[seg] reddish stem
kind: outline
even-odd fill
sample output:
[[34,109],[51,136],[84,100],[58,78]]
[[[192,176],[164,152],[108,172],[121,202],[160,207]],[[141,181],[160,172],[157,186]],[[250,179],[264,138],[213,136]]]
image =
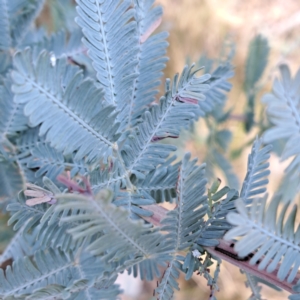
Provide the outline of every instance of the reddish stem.
[[[245,271],[263,279],[293,294],[296,292],[291,288],[296,284],[300,278],[300,272],[290,284],[286,281],[280,281],[277,275],[279,267],[276,268],[273,272],[269,273],[267,271],[258,269],[258,265],[250,265],[249,260],[251,259],[243,259],[239,258],[237,253],[234,251],[233,242],[231,243],[221,239],[218,246],[212,247],[204,247],[207,251],[213,255],[231,263],[236,266]],[[153,215],[150,217],[144,217],[142,218],[151,223],[156,226],[161,226],[161,222],[169,211],[165,208],[158,205],[152,205],[150,206],[145,206],[142,208],[153,212]]]

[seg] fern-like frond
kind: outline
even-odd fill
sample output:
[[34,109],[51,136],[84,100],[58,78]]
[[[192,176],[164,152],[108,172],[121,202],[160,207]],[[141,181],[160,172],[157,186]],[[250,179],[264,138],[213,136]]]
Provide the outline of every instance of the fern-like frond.
[[149,212],[143,209],[142,206],[147,205],[153,204],[154,200],[147,191],[141,189],[133,188],[135,189],[125,188],[132,185],[132,183],[127,181],[124,175],[124,170],[122,166],[118,160],[112,160],[107,167],[102,170],[98,168],[90,173],[90,179],[91,187],[94,194],[98,193],[101,189],[108,188],[113,191],[114,195],[113,203],[118,207],[122,206],[132,213],[131,218],[137,218],[137,215],[149,216]]
[[248,96],[252,93],[253,95],[255,86],[261,77],[264,71],[267,64],[269,52],[270,49],[268,43],[267,39],[260,35],[256,35],[251,41],[249,46],[247,59],[246,63],[245,76],[244,88]]
[[181,272],[178,271],[182,269],[182,265],[179,261],[174,258],[168,263],[168,267],[167,268],[164,272],[162,279],[159,285],[156,289],[155,291],[157,295],[157,299],[162,300],[167,300],[172,299],[174,293],[174,289],[179,290],[179,285],[177,281]]
[[243,183],[241,191],[240,196],[247,205],[252,202],[253,198],[266,192],[266,186],[268,182],[267,176],[270,174],[270,170],[268,170],[269,165],[268,161],[270,157],[270,152],[273,146],[268,145],[261,148],[262,140],[256,139],[252,147],[252,150],[248,157],[248,166],[246,176]]
[[109,161],[107,166],[95,168],[92,172],[89,173],[91,186],[94,194],[98,193],[101,189],[108,188],[109,188],[113,191],[118,191],[120,187],[121,188],[125,188],[126,186],[126,182],[125,177],[122,172],[123,170],[122,166],[119,160],[115,159],[111,159],[111,161]]
[[8,78],[4,78],[0,87],[0,142],[4,142],[8,136],[16,135],[17,131],[22,131],[26,129],[28,121],[26,117],[25,117],[23,113],[24,105],[22,104],[18,104],[13,102],[14,95],[11,90],[11,80]]
[[245,74],[244,89],[246,94],[247,100],[247,104],[245,108],[245,128],[248,133],[254,124],[255,106],[255,100],[258,89],[257,83],[258,83],[266,67],[269,53],[269,47],[267,39],[260,35],[256,35],[251,41],[248,50],[248,54],[246,63]]
[[254,199],[249,210],[241,198],[236,201],[237,212],[232,212],[227,215],[227,221],[235,226],[225,234],[224,239],[229,240],[239,237],[235,245],[234,249],[241,257],[245,257],[250,253],[254,251],[254,255],[250,260],[250,264],[258,264],[258,269],[272,272],[276,270],[277,276],[281,281],[285,280],[289,283],[293,282],[297,274],[300,263],[300,228],[299,225],[294,233],[294,229],[296,221],[297,206],[294,206],[292,211],[288,215],[287,211],[288,205],[287,203],[281,211],[280,215],[276,218],[280,201],[280,197],[274,197],[268,206],[266,206],[266,197]]
[[148,211],[144,209],[143,210],[143,206],[154,204],[154,200],[149,194],[144,192],[145,191],[127,191],[117,190],[114,192],[115,196],[113,202],[113,204],[120,208],[120,206],[124,207],[133,214],[131,217],[133,219],[140,218],[136,215],[142,216],[149,217],[153,214]]
[[37,231],[33,230],[29,233],[25,233],[22,228],[19,229],[17,233],[13,236],[9,243],[6,247],[4,251],[0,256],[0,264],[9,259],[11,259],[15,261],[25,256],[32,256],[36,250],[37,250],[40,245],[38,241],[36,241],[36,235]]
[[10,266],[6,268],[5,273],[0,268],[0,283],[1,281],[0,294],[2,299],[9,296],[15,296],[32,293],[35,289],[55,283],[68,286],[66,285],[75,280],[81,279],[77,267],[73,264],[74,259],[71,254],[65,253],[58,250],[50,250],[37,252],[32,259],[25,257],[13,262],[12,269]]
[[[47,210],[47,215],[51,214],[53,210],[52,206],[45,203],[50,201],[42,202],[38,202],[42,204],[36,205],[30,205],[26,204],[27,199],[25,195],[25,190],[19,193],[17,201],[9,204],[6,209],[11,213],[11,217],[8,221],[8,225],[15,223],[13,229],[18,231],[21,227],[24,233],[30,231],[36,227],[39,223]],[[41,190],[49,195],[53,196],[61,192],[60,191],[57,186],[54,185],[53,182],[46,177],[43,178],[43,183],[47,190],[37,186],[30,184],[31,190]],[[38,196],[31,196],[34,197],[40,197]]]
[[174,246],[175,251],[179,251],[186,249],[192,245],[193,241],[198,235],[201,228],[202,220],[207,211],[207,197],[204,195],[207,181],[204,176],[205,172],[205,165],[196,166],[196,159],[189,161],[190,157],[189,153],[184,156],[182,166],[180,167],[177,185],[177,207],[168,213],[166,218],[161,221],[162,226],[161,230],[168,231]]
[[[172,151],[176,150],[176,146],[162,144],[156,142],[158,134],[166,136],[168,133],[161,131],[161,124],[165,124],[170,128],[171,134],[175,131],[179,134],[172,124],[173,129],[171,129],[171,123],[173,121],[168,110],[172,104],[170,102],[172,101],[169,96],[167,100],[166,98],[161,99],[159,104],[152,106],[150,111],[146,111],[143,116],[143,119],[138,127],[138,131],[132,135],[129,136],[121,150],[122,157],[129,172],[136,175],[138,177],[140,177],[139,173],[152,170],[158,165],[164,162],[167,157],[169,156]],[[181,112],[180,116],[184,116],[183,112],[179,108],[179,102],[178,104],[178,108],[173,110],[173,114],[179,116],[179,111]],[[166,118],[168,113],[170,118]]]
[[[132,271],[134,277],[136,277],[139,275],[140,279],[143,280],[151,281],[160,277],[161,275],[161,267],[166,267],[166,260],[170,260],[170,257],[168,253],[170,251],[166,251],[165,253],[156,257],[155,259],[151,258],[147,259],[147,258],[141,261],[137,264],[133,264],[133,263],[129,261],[129,263],[133,266],[127,268],[128,273],[131,274]],[[122,270],[122,267],[118,269]]]
[[1,0],[0,3],[1,10],[0,11],[0,50],[4,51],[8,51],[12,45],[12,41],[10,33],[10,24],[8,7],[8,3],[6,3],[10,1],[5,0]]
[[105,1],[95,0],[77,0],[78,5],[77,10],[79,16],[76,20],[83,30],[84,38],[83,42],[88,49],[88,54],[93,61],[93,65],[97,73],[97,78],[103,86],[106,101],[122,109],[126,100],[129,99],[132,92],[133,81],[136,77],[135,68],[137,64],[138,38],[136,31],[136,23],[134,20],[135,10],[132,8],[130,0],[111,0]]
[[300,102],[299,89],[300,69],[293,80],[291,77],[289,69],[285,64],[280,67],[281,75],[281,82],[277,79],[274,81],[272,94],[268,94],[264,96],[262,101],[267,104],[267,113],[269,120],[275,125],[264,133],[263,138],[264,142],[267,143],[283,138],[287,140],[282,156],[282,160],[295,156],[286,171],[287,173],[294,174],[296,171],[297,177],[299,175],[300,163],[300,154],[298,145],[300,140],[300,117],[299,104]]
[[40,131],[40,135],[46,134],[46,141],[50,141],[51,145],[59,151],[64,151],[64,154],[69,154],[77,150],[75,159],[82,159],[85,155],[90,160],[101,157],[105,160],[108,156],[112,155],[114,144],[118,138],[117,130],[119,125],[115,121],[116,114],[113,106],[106,105],[102,100],[103,93],[97,88],[92,80],[88,79],[83,80],[82,72],[75,67],[67,66],[65,59],[57,60],[55,66],[51,66],[49,56],[46,52],[42,52],[36,62],[32,62],[32,52],[28,49],[24,51],[16,53],[14,61],[15,69],[12,74],[14,81],[13,91],[16,93],[15,100],[16,103],[25,103],[25,107],[24,112],[29,118],[31,126],[36,126],[41,123]]
[[136,174],[138,178],[140,173],[145,171],[149,172],[158,165],[164,163],[165,159],[177,148],[175,146],[158,143],[156,142],[160,140],[169,137],[177,138],[181,128],[186,128],[197,116],[198,102],[204,99],[203,92],[207,90],[209,86],[205,83],[210,77],[209,73],[199,77],[194,76],[197,71],[192,72],[193,65],[189,68],[185,67],[178,82],[178,73],[174,78],[172,88],[167,80],[166,89],[166,95],[160,99],[159,104],[153,104],[150,109],[145,112],[139,122],[136,133],[128,138],[121,150],[128,172]]
[[12,58],[9,52],[6,52],[0,51],[0,72],[2,75],[2,76],[7,73],[7,71],[11,68],[12,62]]
[[26,160],[37,144],[46,143],[44,137],[40,137],[38,133],[39,133],[39,127],[34,128],[30,128],[22,132],[22,134],[17,137],[14,142],[15,149],[15,153],[13,154],[11,159],[16,162],[23,173],[25,178],[25,182],[37,183],[42,184],[42,178],[38,178],[35,176],[36,170],[31,169],[27,167]]
[[159,299],[170,299],[173,293],[174,288],[178,289],[178,285],[175,280],[179,277],[179,270],[181,270],[181,264],[180,260],[184,260],[184,257],[177,257],[176,253],[186,249],[193,245],[194,241],[199,235],[203,222],[203,218],[207,211],[207,198],[204,194],[206,186],[206,180],[204,176],[205,170],[205,165],[197,166],[196,163],[196,159],[190,161],[190,155],[188,152],[184,158],[179,173],[177,184],[177,207],[173,210],[168,212],[166,218],[161,221],[162,226],[161,230],[169,232],[167,236],[173,256],[164,274],[161,282],[156,290],[159,295]]
[[[24,235],[29,234],[29,232],[35,230],[36,233],[40,232],[40,228],[39,224],[44,214],[47,210],[48,206],[47,204],[42,204],[34,206],[30,206],[26,205],[26,198],[24,193],[20,193],[18,198],[15,202],[7,204],[7,211],[10,211],[11,216],[8,222],[8,226],[14,224],[13,228],[16,232],[22,230]],[[44,245],[48,245],[51,243],[45,244]],[[15,247],[14,245],[11,246]]]
[[[23,50],[27,47],[32,47],[33,52],[35,52],[36,45],[40,44],[46,39],[47,33],[45,29],[41,27],[37,28],[34,25],[34,27],[30,29],[27,33],[24,38],[18,46],[18,50]],[[43,49],[39,49],[40,51],[36,54],[38,55],[41,51]]]
[[31,300],[40,299],[48,300],[53,299],[114,299],[120,292],[118,286],[114,284],[116,277],[108,274],[113,272],[112,268],[108,265],[103,264],[100,260],[85,253],[75,256],[69,251],[64,252],[59,249],[56,250],[50,249],[36,252],[33,257],[25,257],[14,262],[11,269],[9,266],[4,273],[0,272],[1,281],[0,294],[2,299],[8,300],[17,299]]
[[[122,289],[121,291],[119,285],[114,284],[115,281],[117,277],[115,276],[114,278],[108,279],[104,278],[102,281],[98,280],[96,284],[88,289],[88,294],[89,292],[90,299],[97,299],[102,300],[100,299],[107,300],[105,299],[113,300],[118,298],[117,296],[122,293]],[[76,300],[84,299],[83,298],[87,295],[82,292],[82,293],[77,296]]]
[[[73,241],[71,236],[68,232],[69,229],[78,224],[79,223],[68,223],[60,224],[59,222],[62,217],[66,215],[70,217],[83,213],[85,211],[72,210],[69,214],[69,210],[63,211],[56,211],[54,205],[50,205],[47,203],[43,203],[31,206],[29,206],[27,200],[34,201],[34,198],[27,199],[24,192],[20,193],[17,201],[8,205],[6,209],[10,212],[11,216],[8,222],[9,225],[14,224],[13,230],[18,230],[22,227],[25,234],[34,230],[36,231],[38,242],[45,247],[60,247],[62,250],[67,251],[67,249],[75,249],[83,242],[84,238]],[[56,200],[56,195],[61,193],[58,187],[45,176],[40,184],[45,186],[44,190],[47,194],[52,195],[52,198]],[[36,187],[38,189],[42,188]]]
[[200,116],[205,115],[212,112],[215,107],[219,106],[223,106],[227,97],[226,93],[230,91],[232,87],[232,84],[228,82],[228,79],[232,78],[234,74],[232,65],[229,63],[219,66],[212,72],[211,77],[207,82],[209,85],[209,89],[203,93],[205,97],[205,101],[200,101],[199,104],[201,112]]
[[45,0],[21,0],[19,1],[7,1],[9,11],[10,25],[10,34],[13,41],[13,46],[15,47],[19,45],[22,41],[36,17],[38,16],[42,9],[45,2]]
[[211,74],[206,74],[199,76],[195,76],[199,69],[193,70],[194,64],[189,67],[185,66],[181,74],[180,79],[177,73],[173,78],[172,88],[170,85],[170,81],[166,81],[166,91],[171,91],[172,97],[174,99],[181,102],[194,104],[198,104],[205,99],[205,92],[209,91],[210,87],[209,81],[211,78]]
[[74,155],[65,156],[60,152],[52,147],[46,141],[45,136],[39,136],[39,130],[40,126],[38,126],[22,132],[22,133],[15,141],[15,148],[16,150],[11,159],[15,160],[25,175],[26,182],[35,183],[42,186],[43,182],[42,180],[44,175],[54,181],[56,180],[57,175],[61,173],[65,170],[70,172],[71,178],[78,174],[86,174],[88,166],[84,160],[78,160],[74,159]]
[[17,162],[20,168],[24,174],[27,182],[36,183],[42,183],[42,179],[43,175],[47,175],[50,179],[55,181],[57,176],[65,170],[71,170],[71,178],[79,172],[84,173],[86,172],[86,168],[82,162],[77,161],[73,162],[71,158],[67,160],[62,154],[45,142],[45,138],[38,135],[39,127],[35,127],[22,132],[20,136],[15,139],[15,150],[11,159]]
[[87,288],[88,281],[83,279],[84,280],[77,280],[68,286],[64,286],[59,284],[51,284],[45,287],[36,290],[32,293],[27,295],[25,294],[21,296],[17,296],[17,298],[12,298],[14,299],[25,300],[40,300],[61,299],[70,299],[71,296],[78,296],[73,294],[77,293],[76,294],[82,290]]
[[169,34],[166,32],[162,32],[152,35],[153,31],[159,26],[162,15],[162,10],[161,6],[152,7],[155,0],[148,0],[144,1],[136,0],[134,2],[136,14],[135,17],[137,24],[138,46],[139,50],[137,56],[138,63],[135,70],[138,74],[133,83],[133,88],[129,99],[124,107],[126,119],[124,118],[130,128],[135,124],[136,118],[140,116],[143,109],[154,101],[160,84],[160,79],[167,60],[166,53],[166,49],[169,44],[165,41]]
[[64,157],[62,153],[51,147],[48,143],[41,142],[35,144],[34,147],[30,151],[30,155],[18,161],[22,164],[26,164],[27,168],[35,170],[35,177],[38,179],[46,176],[53,181],[56,181],[57,176],[65,171],[70,171],[70,176],[72,179],[75,175],[79,174],[83,175],[87,173],[87,166],[83,160],[73,160],[71,157],[69,158]]
[[151,196],[157,203],[166,202],[164,201],[172,202],[176,197],[176,187],[178,176],[179,167],[179,163],[173,165],[165,166],[163,165],[149,172],[144,179],[136,184],[137,190],[141,192],[141,191],[145,192]]
[[60,247],[63,251],[67,251],[69,249],[74,250],[81,246],[85,239],[83,236],[81,239],[73,240],[71,234],[67,231],[79,224],[78,222],[72,223],[67,223],[63,224],[59,223],[61,217],[67,214],[71,217],[71,216],[80,214],[85,212],[83,211],[77,211],[73,210],[69,215],[68,211],[56,212],[54,208],[56,206],[52,206],[45,211],[43,216],[40,219],[40,224],[37,229],[39,234],[38,238],[41,244],[50,247]]
[[[84,240],[84,238],[74,241],[71,236],[68,232],[69,229],[78,224],[75,221],[75,224],[71,223],[60,224],[59,221],[61,217],[66,215],[71,216],[80,214],[85,212],[84,211],[72,210],[69,214],[69,210],[60,212],[55,210],[55,205],[48,206],[36,205],[34,207],[40,207],[41,210],[45,210],[41,218],[38,213],[34,212],[34,219],[35,223],[32,223],[31,226],[36,226],[37,222],[35,221],[39,220],[39,223],[36,229],[38,233],[38,239],[43,246],[52,247],[59,247],[66,252],[68,248],[74,250],[78,248]],[[43,179],[44,184],[47,189],[42,190],[43,194],[50,195],[55,204],[57,200],[55,195],[60,194],[59,188],[50,180],[45,176]],[[33,197],[29,199],[27,199],[26,204],[36,201]],[[79,189],[84,189],[84,187],[80,187],[78,184],[74,182],[75,185],[78,185]],[[22,195],[21,193],[20,202],[22,201]],[[23,193],[30,193],[30,190]],[[29,226],[25,227],[25,229],[28,230]],[[37,188],[38,190],[41,188]],[[50,203],[49,201],[46,202]]]
[[219,239],[221,239],[226,231],[231,228],[231,225],[227,222],[226,217],[228,213],[234,209],[234,202],[238,197],[238,193],[235,189],[230,189],[227,187],[225,187],[220,190],[216,192],[209,195],[208,200],[210,205],[208,209],[208,219],[202,223],[200,230],[198,232],[198,237],[195,242],[202,247],[205,246],[215,246],[219,244]]
[[7,200],[10,201],[15,200],[20,190],[24,189],[24,178],[19,166],[12,162],[6,161],[4,158],[0,157],[0,179],[1,177],[0,186],[0,200],[3,201]]
[[[114,282],[116,280],[116,276],[111,278],[107,278],[106,279],[104,275],[101,279],[97,279],[97,283],[91,284],[87,279],[80,279],[72,281],[66,286],[56,283],[47,285],[47,286],[34,290],[32,293],[13,296],[7,296],[4,300],[50,300],[57,299],[55,300],[72,299],[76,300],[85,299],[114,300],[121,292],[118,285],[115,285]],[[94,265],[95,260],[90,262]]]
[[[94,193],[96,193],[104,188],[109,188],[114,191],[115,196],[114,203],[118,206],[125,206],[129,207],[131,204],[142,205],[150,204],[154,201],[159,202],[170,201],[171,203],[176,196],[176,185],[178,174],[179,163],[172,165],[171,164],[176,157],[172,157],[172,158],[156,169],[149,172],[146,176],[141,179],[131,177],[131,181],[136,189],[136,196],[134,191],[124,191],[128,183],[126,181],[123,173],[123,169],[118,160],[112,160],[109,166],[103,169],[96,169],[89,174],[91,186]],[[136,199],[130,204],[130,197]]]
[[[58,205],[55,209],[58,212],[72,210],[82,210],[85,212],[69,216],[65,213],[62,217],[61,222],[66,223],[72,222],[74,225],[69,231],[75,241],[83,237],[87,239],[96,234],[101,234],[85,248],[94,255],[101,255],[107,261],[119,261],[125,258],[138,262],[144,259],[155,258],[159,253],[164,253],[165,249],[163,243],[163,237],[148,226],[144,226],[141,222],[134,222],[129,219],[129,212],[123,209],[117,207],[111,204],[111,191],[99,191],[95,198],[72,194],[62,194],[58,199],[64,199],[64,203]],[[73,222],[81,222],[76,224]]]
[[38,56],[42,50],[47,50],[48,53],[52,52],[57,60],[63,57],[68,57],[73,59],[77,55],[82,53],[87,49],[83,45],[81,41],[82,35],[81,31],[78,28],[68,33],[65,31],[60,31],[54,34],[49,37],[44,37],[39,41],[31,43],[34,58]]
[[27,152],[33,150],[36,144],[45,143],[45,139],[39,135],[39,126],[33,128],[29,128],[20,135],[18,137],[15,142],[17,150],[20,153]]

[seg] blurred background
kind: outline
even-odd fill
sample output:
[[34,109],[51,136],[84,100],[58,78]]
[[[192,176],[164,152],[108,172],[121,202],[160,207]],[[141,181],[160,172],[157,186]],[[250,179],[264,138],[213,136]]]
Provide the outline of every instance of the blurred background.
[[[194,157],[198,157],[200,162],[216,164],[216,161],[209,162],[211,157],[207,146],[212,140],[211,126],[215,126],[217,132],[230,132],[231,142],[225,144],[223,150],[220,142],[218,148],[224,159],[223,164],[226,158],[230,164],[228,168],[229,175],[219,170],[215,170],[212,177],[219,177],[222,181],[222,185],[226,184],[232,174],[231,182],[235,182],[237,189],[246,175],[247,159],[254,138],[261,133],[261,128],[265,125],[263,116],[264,108],[260,102],[261,96],[272,89],[272,81],[278,74],[278,66],[283,63],[287,63],[294,75],[300,65],[300,2],[296,0],[250,0],[246,1],[234,0],[156,0],[156,4],[162,5],[164,9],[164,17],[159,30],[165,30],[169,32],[168,62],[165,72],[165,77],[173,78],[174,74],[181,71],[187,62],[198,62],[202,55],[216,61],[225,55],[230,56],[234,69],[234,76],[229,80],[233,86],[228,95],[224,111],[230,111],[230,115],[225,122],[206,121],[202,119],[196,124],[191,132],[184,132],[181,139],[177,141],[179,148],[179,155],[186,151],[190,151]],[[256,86],[256,93],[253,108],[254,118],[249,129],[245,130],[245,114],[249,102],[245,88],[245,76],[246,62],[249,55],[249,45],[258,33],[265,38],[264,47],[270,48],[266,66]],[[240,273],[239,269],[226,263],[222,263],[218,285],[220,290],[215,296],[220,300],[236,300],[249,299],[251,292],[245,285],[245,276]],[[124,274],[117,279],[125,291],[122,300],[146,300],[155,299],[152,295],[156,282],[142,282]],[[210,291],[206,284],[206,280],[194,274],[191,280],[187,281],[180,279],[180,292],[175,293],[175,299],[208,300]],[[46,27],[50,31],[60,29],[59,20],[62,14],[70,13],[56,9],[63,0],[49,0],[37,21],[38,25]],[[276,155],[272,154],[270,162],[271,166],[271,172],[269,190],[271,194],[276,190],[283,175],[284,169],[288,162],[281,163]],[[262,292],[263,298],[270,299],[287,299],[287,293],[275,291],[263,285]],[[1,224],[0,228],[4,228],[5,219],[0,218]],[[56,17],[57,22],[53,24],[50,15]],[[5,231],[10,236],[10,231]]]
[[[259,130],[261,115],[265,112],[260,100],[264,94],[272,90],[272,82],[279,75],[278,66],[284,63],[289,65],[293,77],[300,66],[300,2],[296,0],[267,0],[263,1],[257,0],[244,1],[232,0],[156,0],[164,9],[164,15],[161,28],[170,32],[168,54],[169,59],[165,72],[165,76],[171,78],[178,72],[180,73],[187,62],[197,62],[201,56],[205,55],[217,61],[225,47],[230,48],[233,53],[232,63],[234,68],[234,76],[229,80],[233,86],[228,95],[225,109],[232,109],[232,118],[229,118],[225,124],[220,124],[220,129],[227,129],[232,132],[232,140],[229,146],[227,157],[233,165],[233,172],[238,175],[240,183],[244,178],[247,165],[247,157],[251,149],[252,142],[255,137],[263,132]],[[244,87],[246,64],[250,43],[259,33],[267,40],[269,51],[266,66],[258,82],[254,108],[255,120],[257,127],[254,126],[246,133],[243,120],[248,99]],[[195,133],[192,140],[187,140],[185,148],[199,158],[201,162],[207,157],[205,150],[209,133],[204,125],[201,119],[195,127]],[[279,162],[278,156],[272,155],[271,165],[270,192],[275,191],[281,180],[284,170],[290,161]],[[220,173],[218,175],[221,179],[225,177]]]

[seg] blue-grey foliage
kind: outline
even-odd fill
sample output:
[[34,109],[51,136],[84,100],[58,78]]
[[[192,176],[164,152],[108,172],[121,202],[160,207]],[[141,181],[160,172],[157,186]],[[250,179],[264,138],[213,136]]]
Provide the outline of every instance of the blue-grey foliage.
[[19,190],[24,188],[24,186],[23,177],[21,172],[17,165],[13,162],[5,160],[5,158],[0,156],[0,166],[1,185],[0,183],[1,188],[0,197],[1,201],[10,200],[11,200],[16,198]]
[[155,291],[159,294],[159,299],[170,299],[173,293],[173,289],[179,289],[176,279],[179,279],[179,272],[182,268],[182,261],[185,257],[180,257],[177,253],[185,249],[189,249],[193,244],[196,237],[198,237],[203,225],[203,218],[207,210],[207,203],[205,193],[206,180],[204,176],[205,169],[205,165],[199,166],[195,166],[196,160],[189,161],[190,155],[186,155],[183,160],[179,173],[177,184],[177,200],[176,198],[177,207],[168,213],[166,218],[161,222],[163,226],[161,230],[169,232],[167,237],[169,238],[173,256],[168,265],[161,282]]
[[258,90],[258,83],[266,67],[269,53],[269,49],[268,40],[261,35],[257,34],[251,41],[249,45],[247,58],[246,63],[245,72],[244,89],[246,94],[247,100],[247,104],[245,110],[245,121],[244,125],[247,132],[250,131],[254,124],[255,104],[255,100]]
[[245,84],[244,88],[248,94],[256,92],[253,90],[255,86],[261,77],[267,64],[268,57],[269,51],[268,40],[261,35],[256,35],[251,41],[249,47],[248,54],[245,71]]
[[300,168],[299,142],[300,138],[299,132],[300,120],[300,114],[299,105],[300,101],[299,90],[299,82],[300,74],[299,70],[293,79],[291,76],[290,71],[287,65],[281,65],[280,68],[281,80],[277,79],[274,81],[272,93],[265,95],[262,100],[267,106],[267,115],[272,125],[263,135],[263,139],[265,143],[268,143],[282,139],[284,140],[284,149],[281,155],[281,160],[292,159],[285,171],[285,182],[289,182],[290,188],[286,191],[286,184],[280,188],[278,192],[285,195],[285,192],[290,192],[290,199],[293,198],[300,188],[299,176]]
[[[78,149],[75,157],[80,159],[87,155],[89,160],[99,159],[101,155],[105,159],[112,154],[113,147],[118,137],[118,123],[114,122],[116,114],[113,106],[107,104],[101,99],[103,95],[101,90],[98,89],[92,80],[88,79],[83,80],[82,72],[78,68],[68,66],[65,58],[58,60],[53,67],[51,63],[49,55],[43,50],[36,61],[32,61],[32,54],[29,48],[21,52],[16,53],[14,60],[15,69],[12,73],[14,83],[13,90],[16,94],[14,101],[17,103],[25,103],[24,114],[29,117],[29,123],[32,128],[42,123],[40,130],[40,135],[46,134],[46,141],[50,141],[51,145],[64,152],[65,154],[69,154]],[[89,100],[87,102],[82,101],[83,97]],[[93,144],[94,149],[90,148]]]
[[266,203],[266,197],[262,198],[258,198],[253,202],[250,210],[248,210],[242,200],[237,201],[237,212],[228,214],[227,219],[230,223],[236,226],[225,234],[225,238],[229,239],[237,237],[242,237],[235,245],[235,249],[241,257],[245,257],[251,252],[256,251],[254,256],[250,260],[250,264],[258,263],[258,267],[261,271],[265,269],[269,272],[273,272],[279,264],[279,268],[276,272],[278,277],[281,281],[285,280],[289,283],[293,281],[297,274],[300,263],[299,254],[300,250],[299,245],[300,227],[294,232],[296,220],[297,207],[295,205],[291,212],[287,214],[288,203],[286,204],[278,217],[276,217],[281,198],[277,196],[273,198],[267,208]]
[[210,85],[210,89],[204,93],[204,94],[208,101],[204,101],[199,103],[200,109],[206,113],[211,113],[216,106],[222,106],[227,98],[226,93],[230,91],[232,86],[228,81],[234,74],[232,66],[228,61],[226,64],[222,64],[219,66],[212,72],[211,77],[208,82]]
[[[186,65],[181,73],[166,81],[163,94],[158,97],[163,71],[167,60],[166,53],[168,33],[159,31],[163,8],[154,5],[154,0],[77,0],[77,24],[73,27],[69,17],[73,12],[62,12],[64,8],[73,6],[70,0],[55,1],[50,9],[56,17],[54,27],[60,22],[56,16],[63,15],[63,29],[47,37],[46,30],[36,27],[35,20],[46,1],[40,0],[0,0],[0,189],[1,211],[10,213],[9,225],[17,232],[0,257],[0,263],[14,262],[5,269],[0,267],[0,299],[116,299],[121,292],[115,282],[119,273],[126,271],[145,280],[159,279],[156,295],[160,299],[171,299],[175,289],[179,289],[178,278],[181,271],[187,280],[196,272],[206,278],[212,291],[217,290],[217,279],[220,268],[220,260],[210,254],[209,249],[216,247],[227,232],[226,238],[250,234],[249,242],[243,238],[236,243],[236,248],[243,256],[257,250],[250,262],[260,261],[260,268],[273,268],[282,260],[278,275],[280,279],[293,280],[300,263],[298,250],[299,229],[294,235],[295,208],[284,226],[285,208],[277,221],[275,217],[280,201],[273,201],[267,211],[264,202],[253,198],[266,192],[270,146],[263,147],[260,140],[255,140],[248,162],[248,170],[240,193],[228,187],[219,188],[220,181],[207,191],[206,164],[199,165],[188,153],[181,160],[172,154],[177,149],[173,140],[179,137],[182,130],[190,128],[201,116],[220,124],[229,118],[231,111],[222,111],[232,85],[227,81],[233,76],[233,68],[229,59],[217,66],[211,74],[199,74],[200,68]],[[283,137],[288,138],[283,158],[296,155],[288,171],[298,169],[299,112],[297,76],[293,82],[286,67],[282,67],[283,83],[276,82],[274,87],[275,95],[267,96],[270,118],[278,126],[265,132],[265,142]],[[217,128],[211,135],[210,157],[224,172],[231,187],[238,188],[238,182],[225,155],[231,139],[230,130]],[[247,75],[251,86],[255,85],[262,72],[260,67],[255,75]],[[167,212],[157,204],[166,201],[176,205],[174,209]],[[209,275],[209,266],[217,262],[214,274]],[[294,262],[293,273],[286,273]],[[275,255],[276,249],[281,249],[280,255]],[[268,267],[264,264],[274,258]],[[268,243],[262,245],[267,235]],[[267,222],[268,229],[262,229]]]
[[1,109],[0,134],[1,134],[0,138],[2,143],[6,142],[8,135],[15,135],[16,132],[25,130],[28,126],[27,125],[28,121],[23,112],[24,106],[23,104],[18,104],[13,101],[14,95],[11,90],[11,82],[10,78],[4,78],[0,86],[0,94],[1,92],[0,101]]
[[271,145],[266,146],[261,149],[262,141],[257,139],[256,139],[253,145],[251,153],[248,157],[248,167],[247,172],[241,191],[240,196],[246,204],[251,203],[253,199],[258,195],[262,194],[266,192],[266,185],[269,183],[267,178],[270,173],[268,169],[269,165],[270,152],[272,148]]

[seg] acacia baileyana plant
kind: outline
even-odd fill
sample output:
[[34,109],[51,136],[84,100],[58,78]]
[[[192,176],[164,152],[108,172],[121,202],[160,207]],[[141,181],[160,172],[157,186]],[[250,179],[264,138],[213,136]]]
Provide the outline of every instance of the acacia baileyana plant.
[[[154,0],[77,0],[76,14],[72,1],[0,0],[0,135],[1,211],[10,215],[7,225],[12,225],[15,233],[0,257],[0,299],[117,299],[122,292],[115,282],[119,273],[126,271],[145,280],[158,280],[154,295],[158,299],[171,299],[175,289],[179,289],[178,279],[181,272],[187,280],[194,276],[204,276],[208,282],[209,299],[216,299],[221,260],[225,259],[243,269],[252,292],[250,299],[261,299],[259,282],[287,290],[292,294],[289,299],[299,299],[300,229],[295,230],[296,205],[289,214],[287,197],[293,200],[299,189],[300,136],[299,71],[293,80],[286,65],[280,67],[282,79],[274,82],[273,92],[262,97],[267,106],[268,121],[255,119],[254,111],[258,82],[266,65],[269,50],[267,40],[258,35],[251,41],[246,67],[244,90],[247,98],[246,112],[242,118],[247,132],[258,126],[262,138],[255,139],[248,160],[248,170],[241,189],[226,155],[232,133],[219,127],[234,115],[223,108],[232,85],[227,80],[233,76],[231,53],[216,62],[202,56],[198,65],[205,65],[204,71],[193,65],[185,67],[181,74],[166,80],[164,93],[160,96],[158,91],[166,61],[167,33],[160,31],[162,8],[154,5]],[[191,125],[203,117],[209,129],[206,164],[200,164],[188,153],[177,158],[174,154],[177,137],[191,135]],[[271,143],[277,147],[276,140],[284,144],[282,159],[294,157],[286,171],[284,181],[271,201],[267,202],[266,190]],[[49,36],[34,23],[45,4],[53,13],[53,28],[66,28]],[[221,187],[221,181],[214,176],[214,167],[222,169],[229,187]],[[162,207],[163,202],[172,202],[175,208],[169,211]]]

